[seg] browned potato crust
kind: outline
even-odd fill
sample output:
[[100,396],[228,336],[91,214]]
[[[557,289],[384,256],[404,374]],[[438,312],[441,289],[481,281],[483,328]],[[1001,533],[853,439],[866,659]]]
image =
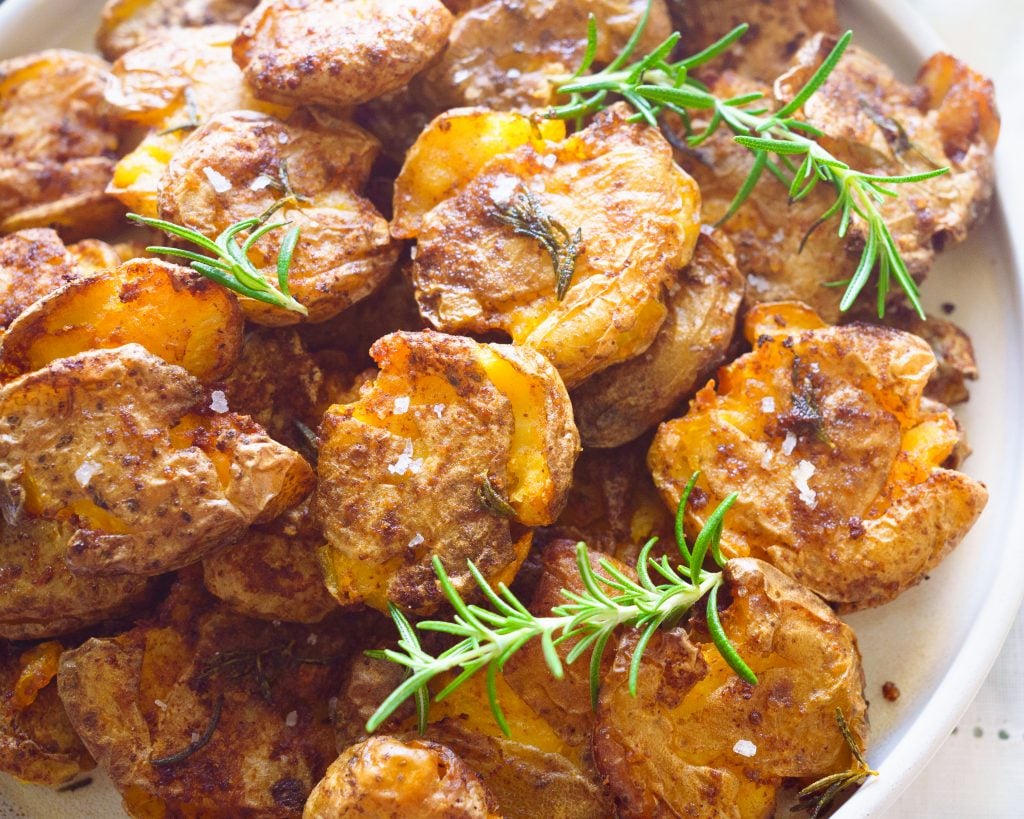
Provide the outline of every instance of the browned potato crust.
[[34,646],[0,643],[0,770],[26,782],[42,785],[59,785],[95,767],[95,763],[70,724],[54,683],[63,646],[58,642],[52,641]]
[[389,600],[415,612],[432,612],[443,599],[431,565],[432,556],[440,556],[456,587],[465,593],[475,587],[465,561],[471,558],[487,579],[511,581],[528,548],[529,539],[516,524],[540,525],[554,521],[563,506],[579,444],[568,397],[555,369],[534,351],[509,345],[485,344],[428,331],[423,333],[393,333],[378,341],[370,351],[382,371],[355,404],[333,406],[323,420],[319,461],[319,484],[315,506],[329,543],[324,558],[328,587],[342,603],[362,602],[384,611]]
[[728,492],[737,491],[740,497],[726,518],[721,542],[724,555],[762,557],[845,610],[880,605],[914,584],[962,539],[984,507],[988,495],[984,486],[965,475],[941,467],[960,441],[951,413],[922,407],[921,397],[936,360],[926,344],[917,337],[888,328],[869,325],[824,326],[805,306],[783,303],[756,307],[747,317],[746,335],[756,349],[721,370],[717,388],[711,383],[697,395],[685,417],[662,424],[650,450],[649,463],[660,491],[672,509],[694,470],[702,473],[686,512],[690,526],[698,527]]
[[839,24],[833,0],[717,0],[669,0],[669,8],[675,28],[681,32],[683,53],[696,54],[742,23],[750,23],[750,29],[739,42],[710,64],[717,69],[732,69],[743,75],[770,82],[787,68],[794,54],[808,38],[819,32],[839,34]]
[[69,535],[65,525],[53,521],[24,519],[14,526],[4,523],[0,532],[0,637],[7,639],[39,639],[72,632],[109,618],[126,614],[144,600],[150,585],[146,578],[133,576],[92,577],[73,574],[63,560]]
[[108,76],[106,63],[96,57],[67,50],[51,50],[0,62],[0,233],[35,227],[58,227],[67,239],[93,235],[112,227],[122,212],[117,202],[104,194],[121,144],[122,129],[102,96]]
[[105,273],[73,279],[33,304],[12,323],[0,341],[0,375],[5,381],[44,367],[55,360],[93,349],[108,349],[135,342],[171,364],[177,364],[205,383],[224,376],[235,364],[242,346],[243,317],[234,294],[185,268],[152,259],[136,259]]
[[[194,132],[177,151],[159,185],[158,205],[161,217],[214,238],[232,223],[262,214],[277,203],[285,202],[273,217],[301,228],[289,275],[291,294],[309,310],[309,322],[329,319],[371,292],[389,275],[399,250],[389,237],[388,224],[369,202],[356,194],[367,177],[378,146],[372,136],[353,124],[336,121],[328,128],[304,113],[284,122],[268,115],[242,111],[218,115]],[[278,249],[286,231],[278,229],[256,244],[250,257],[264,275],[276,281]],[[241,301],[247,316],[260,324],[279,325],[302,321],[302,315],[246,298]]]
[[307,801],[303,815],[304,819],[339,819],[343,817],[366,816],[381,819],[403,819],[412,815],[426,819],[498,819],[497,802],[477,775],[449,747],[424,739],[403,739],[387,736],[375,736],[345,750],[330,767]]
[[98,48],[107,59],[114,60],[150,39],[164,36],[167,29],[203,27],[218,24],[237,24],[255,7],[257,0],[146,0],[107,0],[104,6],[96,40]]
[[313,521],[308,502],[303,502],[269,524],[251,528],[240,541],[206,558],[202,564],[205,588],[236,611],[251,617],[300,623],[317,623],[337,608],[337,603],[324,586],[317,553],[325,542],[319,527]]
[[862,748],[867,738],[866,702],[863,697],[863,673],[854,633],[822,601],[772,567],[752,558],[728,562],[724,575],[733,601],[720,617],[732,643],[760,679],[755,687],[741,680],[727,666],[706,634],[697,629],[692,638],[681,628],[656,632],[642,657],[636,698],[628,690],[628,671],[639,633],[634,631],[624,636],[600,692],[594,748],[597,763],[615,798],[619,817],[691,816],[766,819],[774,814],[776,788],[784,778],[814,778],[848,769],[852,760],[834,718],[838,706]]
[[[588,128],[559,142],[523,146],[490,160],[469,184],[425,214],[412,273],[422,314],[438,329],[453,332],[507,332],[517,344],[537,350],[553,362],[568,387],[575,387],[595,372],[643,352],[653,340],[666,315],[665,289],[690,258],[699,231],[700,194],[692,179],[673,163],[670,147],[657,130],[641,124],[628,124],[624,108],[616,107],[598,116]],[[537,240],[517,234],[493,214],[525,189],[532,193],[546,212],[572,233],[580,229],[583,244],[567,294],[558,302],[551,257]]]
[[640,355],[595,374],[571,394],[575,417],[584,446],[608,448],[628,443],[668,416],[672,409],[696,391],[724,360],[736,329],[736,320],[744,290],[744,278],[737,269],[731,244],[721,232],[704,227],[690,263],[670,286],[667,302],[668,314],[651,346]]
[[0,238],[0,329],[6,329],[12,321],[36,300],[59,288],[63,284],[81,275],[82,271],[76,258],[71,254],[55,231],[45,228],[38,228],[19,231]]
[[334,107],[362,103],[403,86],[445,47],[453,17],[439,0],[265,0],[243,21],[233,47],[234,58],[258,97],[282,104],[319,104]]
[[[59,691],[72,723],[89,750],[125,797],[129,813],[146,816],[275,817],[299,816],[308,795],[336,755],[330,721],[330,701],[362,625],[341,615],[314,627],[249,619],[234,613],[203,591],[197,575],[190,572],[176,586],[155,620],[145,621],[116,638],[90,640],[63,655],[58,679]],[[190,753],[185,752],[209,731],[208,743]]]
[[59,360],[0,388],[0,479],[5,518],[14,523],[22,514],[67,522],[71,535],[65,557],[71,569],[81,573],[157,574],[195,562],[218,546],[237,538],[252,523],[268,521],[309,492],[314,478],[303,458],[273,441],[247,417],[205,411],[202,385],[181,368],[166,363],[134,343],[114,350],[92,351]]

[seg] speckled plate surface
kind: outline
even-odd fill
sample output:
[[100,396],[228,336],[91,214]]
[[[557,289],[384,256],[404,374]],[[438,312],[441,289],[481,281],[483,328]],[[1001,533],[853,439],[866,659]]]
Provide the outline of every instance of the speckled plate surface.
[[[958,410],[975,450],[964,470],[989,485],[992,499],[967,540],[927,580],[885,607],[851,616],[864,656],[873,733],[869,761],[883,773],[860,790],[837,814],[842,819],[880,815],[928,762],[970,702],[995,659],[1024,594],[1024,437],[1021,433],[1024,307],[1021,288],[1024,254],[1022,235],[1012,236],[1007,225],[1015,224],[1024,232],[1024,213],[1009,214],[1003,201],[998,199],[987,222],[964,244],[942,255],[923,289],[926,306],[933,312],[946,301],[957,306],[953,317],[973,338],[982,375],[971,391],[971,402]],[[90,50],[102,0],[7,0],[0,5],[0,58],[57,46]],[[838,0],[845,23],[855,31],[855,41],[885,58],[904,79],[911,79],[922,59],[943,46],[926,22],[898,0]],[[20,785],[0,774],[0,819],[16,817],[121,817],[119,798],[102,775],[95,775],[92,786],[66,794]],[[903,694],[896,704],[882,701],[881,686],[885,680],[895,680]]]

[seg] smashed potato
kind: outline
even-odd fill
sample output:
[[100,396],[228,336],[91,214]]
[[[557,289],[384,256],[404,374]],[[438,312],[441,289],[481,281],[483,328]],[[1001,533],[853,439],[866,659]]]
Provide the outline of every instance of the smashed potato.
[[450,748],[425,739],[402,739],[386,736],[375,736],[349,748],[329,767],[324,778],[314,789],[305,806],[304,819],[338,819],[356,814],[388,819],[400,819],[412,815],[426,819],[498,819],[497,802],[480,779]]
[[[390,274],[399,250],[391,241],[387,222],[357,191],[365,182],[378,147],[373,137],[351,123],[335,122],[328,128],[304,113],[285,121],[253,112],[234,112],[216,116],[189,136],[170,162],[159,186],[158,205],[161,218],[187,226],[213,239],[234,222],[258,216],[279,205],[274,218],[291,223],[302,231],[289,270],[289,291],[309,310],[308,320],[315,322],[331,318],[372,291]],[[262,274],[276,281],[278,252],[286,231],[278,230],[259,240],[249,257]],[[241,302],[248,318],[262,324],[279,325],[301,321],[302,315],[244,297]]]
[[70,535],[64,558],[77,573],[125,573],[155,575],[195,562],[217,547],[238,537],[250,524],[269,521],[312,489],[313,474],[302,457],[273,441],[247,417],[207,410],[203,387],[185,371],[154,356],[135,343],[111,350],[89,351],[56,362],[0,387],[0,498],[7,523],[16,523],[24,514],[67,523]]
[[777,788],[785,778],[816,778],[848,769],[853,760],[835,721],[835,709],[840,708],[859,746],[864,747],[867,735],[866,703],[863,696],[863,672],[854,634],[821,600],[771,566],[753,559],[730,560],[723,571],[733,601],[720,617],[734,647],[759,677],[755,687],[736,677],[699,626],[691,636],[682,628],[657,631],[643,653],[635,698],[628,690],[629,668],[640,632],[625,634],[600,691],[594,747],[596,761],[614,796],[619,817],[682,816],[760,819],[773,815]]
[[238,358],[242,344],[243,317],[234,294],[187,269],[153,259],[135,259],[105,273],[74,279],[35,303],[11,324],[0,341],[0,376],[7,380],[45,367],[55,360],[95,349],[108,349],[135,342],[165,361],[183,367],[200,380],[207,383],[228,374]]
[[83,273],[77,261],[55,231],[46,227],[19,231],[0,238],[0,329],[6,330],[12,321],[34,302]]
[[[700,194],[692,179],[672,162],[671,148],[658,131],[641,124],[628,124],[625,108],[616,107],[597,116],[589,127],[559,142],[536,140],[493,158],[460,190],[424,215],[412,273],[422,314],[437,328],[449,332],[506,332],[516,344],[536,350],[553,362],[568,387],[575,387],[595,372],[639,354],[651,344],[666,315],[665,290],[689,260],[699,232]],[[529,196],[549,218],[562,223],[568,236],[578,230],[583,240],[564,299],[557,299],[551,254],[535,239],[518,234],[494,215]]]
[[643,354],[608,368],[594,375],[572,393],[575,418],[584,445],[590,447],[615,447],[633,440],[662,420],[683,400],[694,393],[725,359],[736,328],[736,320],[744,290],[744,278],[736,268],[730,242],[719,231],[703,228],[692,259],[670,288],[667,300],[668,314],[653,342]]
[[60,785],[95,767],[95,763],[71,725],[59,698],[55,680],[63,647],[60,642],[51,641],[32,646],[0,643],[0,770],[22,781],[42,785]]
[[445,47],[453,16],[439,0],[300,0],[265,0],[242,22],[233,49],[234,59],[259,98],[283,104],[315,104],[337,107],[361,103],[402,87]]
[[355,404],[332,406],[323,420],[319,458],[319,484],[315,506],[329,544],[323,556],[328,587],[342,603],[362,602],[384,611],[388,601],[416,612],[432,612],[444,599],[430,563],[434,555],[441,557],[455,587],[464,593],[475,587],[465,561],[471,558],[486,578],[511,580],[523,559],[531,538],[518,527],[552,523],[564,502],[579,444],[567,393],[549,362],[529,349],[428,332],[391,334],[378,341],[370,351],[382,371]]
[[914,584],[963,538],[985,505],[986,488],[966,475],[942,467],[960,439],[949,411],[930,411],[920,400],[936,362],[926,343],[911,334],[869,324],[828,327],[809,308],[793,303],[759,305],[746,317],[746,337],[756,348],[720,371],[717,388],[711,383],[696,396],[686,416],[662,424],[649,453],[649,463],[664,500],[674,509],[693,471],[702,472],[686,512],[690,525],[697,528],[731,490],[740,494],[726,518],[722,536],[723,555],[760,557],[846,610],[880,605]]

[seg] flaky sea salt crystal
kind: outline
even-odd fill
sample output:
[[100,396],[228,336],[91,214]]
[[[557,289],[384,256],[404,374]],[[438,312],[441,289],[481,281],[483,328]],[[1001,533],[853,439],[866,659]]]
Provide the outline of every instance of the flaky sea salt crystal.
[[102,465],[96,462],[89,460],[85,460],[74,473],[74,477],[81,487],[87,486],[95,475],[102,471]]
[[210,167],[204,167],[203,172],[213,189],[218,193],[224,193],[232,189],[232,183],[225,176],[215,169]]
[[297,711],[292,710],[288,713],[285,719],[285,725],[290,728],[296,726],[298,721],[298,716]]
[[782,444],[781,451],[787,456],[791,454],[795,448],[797,441],[795,435],[791,432],[787,432]]
[[767,279],[753,274],[748,274],[747,279],[747,284],[754,290],[760,293],[766,292],[770,288],[771,284]]
[[260,174],[249,186],[252,191],[261,191],[274,184],[274,180],[265,174]]
[[762,398],[760,404],[762,412],[767,413],[774,413],[775,409],[775,405],[774,398],[770,396]]
[[317,634],[310,633],[308,636],[306,641],[308,645],[313,646],[317,644],[318,638]]
[[229,408],[225,393],[220,390],[216,390],[211,393],[210,409],[215,412],[221,414],[226,413]]
[[414,537],[410,539],[407,545],[407,548],[414,549],[418,546],[424,542],[425,538],[421,533],[416,533]]
[[757,749],[756,745],[752,742],[746,739],[742,739],[737,741],[733,747],[733,751],[738,755],[749,758],[755,756]]
[[508,175],[502,175],[495,181],[491,187],[490,192],[491,199],[495,204],[502,205],[507,204],[512,197],[520,183],[518,178]]
[[816,508],[816,492],[809,487],[808,480],[815,472],[815,466],[806,460],[801,460],[793,471],[793,482],[799,492],[800,499],[810,508]]
[[154,705],[163,710],[167,710],[168,706],[166,702],[160,699],[154,699]]
[[393,411],[395,415],[401,415],[408,412],[410,405],[410,396],[400,396],[394,399],[394,407]]
[[406,440],[405,447],[399,457],[393,464],[389,464],[387,468],[390,473],[398,475],[404,475],[408,472],[415,474],[421,471],[423,463],[422,459],[413,458],[413,444],[411,440]]
[[433,411],[435,415],[439,419],[443,417],[444,405],[439,403],[432,406]]

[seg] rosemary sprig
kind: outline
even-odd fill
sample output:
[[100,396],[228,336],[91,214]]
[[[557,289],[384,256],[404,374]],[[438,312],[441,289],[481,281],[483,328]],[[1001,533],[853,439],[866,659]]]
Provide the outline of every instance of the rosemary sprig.
[[545,211],[534,193],[524,186],[520,186],[507,203],[497,203],[491,214],[495,219],[511,227],[516,234],[532,238],[539,242],[550,255],[556,282],[556,297],[558,301],[563,300],[571,284],[582,243],[582,233],[579,227],[571,235],[566,228]]
[[[198,273],[246,297],[308,316],[308,309],[290,296],[288,280],[290,267],[299,236],[299,228],[295,225],[287,231],[279,249],[277,264],[277,286],[266,280],[249,259],[249,253],[257,241],[270,232],[288,226],[287,222],[267,223],[270,217],[286,200],[281,200],[260,216],[239,221],[229,226],[213,241],[197,231],[163,220],[146,217],[132,213],[127,216],[132,221],[182,239],[197,246],[213,255],[207,256],[185,249],[163,246],[147,246],[148,252],[187,259]],[[238,243],[238,235],[251,230],[243,244]]]
[[[644,544],[636,565],[637,580],[633,580],[605,558],[598,561],[603,574],[594,570],[585,543],[577,543],[577,564],[585,590],[582,594],[562,589],[566,603],[552,609],[550,617],[535,617],[503,583],[494,590],[471,561],[469,570],[492,609],[466,603],[451,582],[440,560],[435,556],[433,565],[442,589],[455,611],[452,621],[423,621],[416,625],[420,630],[446,633],[462,639],[435,657],[424,650],[411,624],[395,605],[388,606],[400,634],[398,648],[367,652],[371,656],[396,663],[409,669],[409,676],[381,704],[366,725],[367,732],[374,732],[410,695],[415,699],[420,731],[426,729],[429,703],[428,684],[438,676],[457,670],[457,674],[435,697],[436,702],[444,699],[477,672],[485,672],[490,707],[501,730],[508,735],[509,728],[497,697],[497,677],[510,657],[531,640],[539,638],[547,666],[556,680],[564,676],[564,666],[556,647],[568,641],[576,641],[564,659],[569,665],[589,651],[590,691],[595,706],[600,682],[601,659],[610,639],[621,625],[641,631],[633,654],[628,679],[629,691],[635,696],[642,655],[657,628],[673,624],[707,594],[707,619],[713,642],[733,670],[751,685],[758,679],[729,642],[717,614],[717,591],[723,582],[722,572],[704,572],[703,563],[708,554],[721,569],[725,565],[719,547],[724,516],[737,497],[733,493],[715,509],[691,547],[680,530],[676,540],[683,563],[673,567],[666,556],[656,559],[650,556],[657,537]],[[696,474],[687,486],[679,505],[684,508],[696,480]]]
[[[877,311],[881,318],[893,278],[921,317],[925,317],[918,290],[878,205],[899,195],[891,186],[925,181],[948,172],[948,167],[907,175],[880,175],[859,171],[838,159],[816,141],[825,133],[796,117],[804,105],[830,76],[852,39],[852,32],[845,33],[809,80],[790,101],[772,113],[762,93],[753,93],[722,100],[689,73],[724,52],[745,34],[749,26],[741,25],[698,54],[673,61],[670,57],[682,36],[676,31],[650,53],[626,66],[637,46],[650,14],[650,2],[634,33],[616,59],[599,72],[588,74],[597,52],[597,24],[592,14],[588,22],[588,46],[579,70],[556,87],[558,92],[570,96],[570,102],[549,109],[548,117],[579,120],[610,105],[609,94],[623,99],[637,111],[630,120],[645,121],[657,128],[659,115],[668,110],[678,115],[684,124],[688,146],[698,147],[724,126],[733,132],[735,141],[754,153],[752,168],[720,223],[730,218],[746,201],[766,169],[787,187],[791,204],[808,197],[821,181],[833,185],[837,198],[804,235],[801,250],[812,233],[824,223],[838,216],[838,236],[844,239],[856,218],[867,227],[867,238],[857,268],[849,281],[837,283],[847,287],[839,307],[848,311],[877,268]],[[706,126],[698,132],[693,128],[692,112],[711,114]]]
[[849,770],[826,776],[801,790],[798,795],[798,803],[791,808],[793,812],[803,810],[808,812],[810,819],[820,819],[839,794],[848,789],[860,785],[870,776],[878,776],[878,771],[871,769],[851,732],[841,709],[837,707],[835,711],[835,718],[840,731],[854,759],[854,764]]
[[203,734],[192,741],[182,750],[163,757],[149,760],[150,764],[156,767],[163,767],[176,765],[188,759],[207,745],[210,741],[218,726],[222,713],[224,697],[221,693],[215,701],[211,718]]
[[301,665],[328,665],[338,658],[321,658],[297,656],[294,654],[295,640],[285,643],[279,644],[258,650],[240,650],[228,652],[216,652],[195,679],[202,680],[224,674],[228,679],[237,680],[250,675],[254,678],[265,701],[269,704],[273,704],[271,685],[272,679],[268,669],[268,662],[275,659],[281,663],[292,662]]

